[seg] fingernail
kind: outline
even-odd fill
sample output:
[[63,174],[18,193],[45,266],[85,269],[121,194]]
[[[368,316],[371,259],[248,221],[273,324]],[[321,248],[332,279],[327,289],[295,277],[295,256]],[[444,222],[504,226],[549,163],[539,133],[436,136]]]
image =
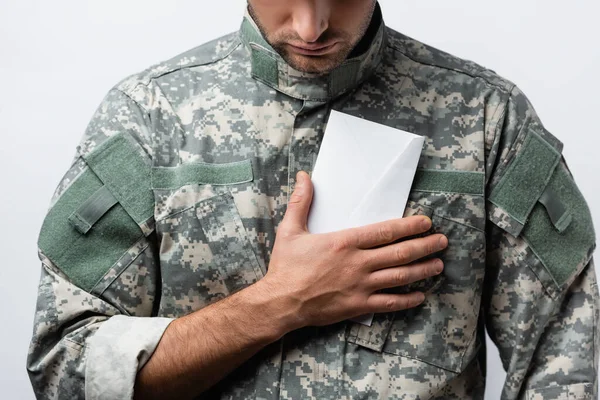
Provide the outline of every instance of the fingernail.
[[448,244],[448,241],[446,237],[445,236],[441,236],[443,237],[440,237],[439,242],[440,249],[441,249],[445,248]]
[[435,271],[438,273],[441,273],[443,269],[443,262],[439,259],[437,259],[434,264]]
[[431,219],[427,217],[423,219],[421,225],[423,230],[427,230],[430,229],[431,225]]
[[300,173],[302,171],[298,171],[296,175],[296,176],[297,185],[302,185],[304,182],[304,175]]

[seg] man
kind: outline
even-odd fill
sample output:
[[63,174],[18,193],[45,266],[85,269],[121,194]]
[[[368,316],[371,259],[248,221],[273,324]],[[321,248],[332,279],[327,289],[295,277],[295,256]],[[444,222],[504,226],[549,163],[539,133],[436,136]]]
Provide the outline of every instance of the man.
[[[238,399],[361,398],[482,399],[485,379],[485,326],[498,347],[507,376],[503,391],[504,399],[597,399],[599,298],[592,254],[596,244],[590,213],[561,156],[562,143],[545,129],[530,103],[515,85],[478,65],[444,53],[387,28],[376,1],[251,0],[240,30],[120,81],[106,96],[85,132],[71,166],[55,192],[38,240],[42,271],[34,330],[27,367],[39,398],[233,398]],[[331,109],[425,136],[424,146],[404,218],[325,234],[310,234],[305,227],[313,193],[310,178]],[[375,312],[371,326],[349,318]]]

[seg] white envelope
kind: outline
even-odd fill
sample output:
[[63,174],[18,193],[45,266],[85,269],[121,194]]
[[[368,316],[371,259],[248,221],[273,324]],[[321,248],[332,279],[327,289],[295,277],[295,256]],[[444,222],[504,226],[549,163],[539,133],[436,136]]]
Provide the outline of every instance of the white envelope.
[[[308,228],[311,233],[325,233],[402,217],[416,170],[424,141],[424,137],[335,111],[332,110],[311,178],[314,188],[313,199],[308,218]],[[350,319],[371,326],[373,314],[367,314]]]

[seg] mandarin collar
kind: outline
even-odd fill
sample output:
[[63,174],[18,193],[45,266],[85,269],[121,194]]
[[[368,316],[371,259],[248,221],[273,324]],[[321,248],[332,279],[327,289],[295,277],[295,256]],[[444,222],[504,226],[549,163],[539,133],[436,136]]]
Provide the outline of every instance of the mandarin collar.
[[249,13],[247,7],[240,30],[240,39],[251,55],[251,73],[253,78],[258,80],[278,91],[290,96],[301,100],[318,101],[328,101],[345,93],[356,87],[371,75],[377,67],[382,59],[385,39],[385,26],[378,3],[373,18],[379,13],[377,22],[379,25],[366,50],[359,55],[346,59],[343,63],[327,74],[323,75],[298,71],[287,64],[281,56],[266,41],[255,22]]

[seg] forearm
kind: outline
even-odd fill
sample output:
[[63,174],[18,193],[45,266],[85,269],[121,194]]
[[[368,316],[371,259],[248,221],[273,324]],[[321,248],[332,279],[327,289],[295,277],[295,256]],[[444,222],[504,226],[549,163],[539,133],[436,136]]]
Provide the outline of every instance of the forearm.
[[279,339],[286,333],[299,327],[293,313],[292,308],[280,299],[275,299],[271,291],[260,281],[219,301],[186,316],[173,321],[165,331],[155,351],[149,360],[138,373],[135,386],[135,399],[193,398],[222,379],[265,346]]

